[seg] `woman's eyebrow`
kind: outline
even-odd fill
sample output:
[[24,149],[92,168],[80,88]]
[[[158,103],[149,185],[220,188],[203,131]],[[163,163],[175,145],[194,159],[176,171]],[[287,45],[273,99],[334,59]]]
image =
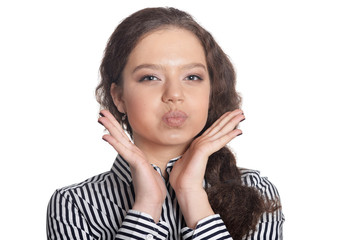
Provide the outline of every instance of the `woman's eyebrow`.
[[139,65],[133,69],[133,73],[135,73],[135,72],[145,68],[146,69],[150,69],[155,70],[164,69],[161,65],[151,64],[142,64],[140,65]]
[[196,68],[201,68],[206,71],[207,71],[207,69],[205,65],[201,63],[192,63],[184,65],[180,68],[186,70]]
[[[142,69],[160,70],[164,70],[166,68],[161,65],[155,64],[142,64],[135,67],[132,72],[134,73]],[[201,63],[189,63],[191,64],[186,64],[181,66],[180,69],[185,70],[187,70],[195,68],[201,68],[205,71],[207,71],[207,69],[205,65]]]

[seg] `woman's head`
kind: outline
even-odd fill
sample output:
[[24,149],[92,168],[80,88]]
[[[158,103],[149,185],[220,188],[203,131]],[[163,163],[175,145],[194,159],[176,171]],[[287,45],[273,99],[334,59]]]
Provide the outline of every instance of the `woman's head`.
[[[235,73],[233,67],[228,58],[212,37],[210,33],[197,24],[190,15],[182,11],[172,8],[148,8],[139,11],[133,14],[120,23],[110,38],[104,53],[104,57],[100,68],[101,82],[97,88],[97,98],[103,108],[109,109],[112,114],[121,122],[123,113],[119,112],[113,101],[111,93],[111,85],[114,83],[118,85],[120,93],[128,90],[123,88],[123,72],[131,53],[142,38],[151,33],[161,29],[177,28],[189,31],[196,36],[203,47],[209,76],[211,86],[208,116],[207,122],[204,128],[208,127],[225,112],[238,108],[240,103],[240,98],[235,90]],[[126,119],[124,123],[127,127],[128,131],[132,134],[131,127]]]

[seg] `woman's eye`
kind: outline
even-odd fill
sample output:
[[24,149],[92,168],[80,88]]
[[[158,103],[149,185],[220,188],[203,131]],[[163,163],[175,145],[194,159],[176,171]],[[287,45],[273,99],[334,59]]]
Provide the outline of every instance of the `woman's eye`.
[[156,77],[151,75],[149,75],[142,77],[140,80],[140,82],[145,81],[149,81],[160,80]]
[[203,79],[196,75],[190,75],[185,78],[188,80],[194,81],[198,80],[202,80]]

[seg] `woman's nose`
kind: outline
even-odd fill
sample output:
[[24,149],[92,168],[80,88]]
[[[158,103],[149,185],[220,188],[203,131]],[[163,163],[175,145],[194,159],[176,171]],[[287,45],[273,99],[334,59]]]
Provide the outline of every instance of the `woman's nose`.
[[164,89],[162,99],[163,102],[174,102],[172,103],[180,102],[184,100],[184,95],[180,80],[172,79],[174,80],[169,80],[165,82]]

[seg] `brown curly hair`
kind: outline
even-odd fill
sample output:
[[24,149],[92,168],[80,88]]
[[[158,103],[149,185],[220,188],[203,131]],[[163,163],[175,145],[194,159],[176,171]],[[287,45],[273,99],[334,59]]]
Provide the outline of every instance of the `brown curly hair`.
[[[198,135],[213,124],[218,118],[226,112],[240,108],[241,98],[236,91],[236,75],[230,60],[216,42],[210,33],[203,28],[187,13],[174,8],[146,8],[131,15],[120,23],[111,36],[106,47],[100,69],[101,81],[96,90],[97,99],[102,108],[107,108],[132,136],[132,129],[127,119],[122,119],[123,114],[118,111],[111,97],[111,84],[115,83],[121,87],[123,82],[122,73],[130,54],[142,36],[156,30],[167,27],[175,27],[187,30],[197,36],[204,48],[211,85],[210,103],[207,122],[204,128]],[[209,157],[205,178],[207,182],[207,192],[211,206],[215,212],[220,214],[231,235],[235,239],[240,239],[251,231],[255,229],[261,215],[265,212],[275,211],[279,206],[265,199],[253,188],[245,186],[241,180],[241,173],[237,166],[234,154],[226,147],[224,147]]]

